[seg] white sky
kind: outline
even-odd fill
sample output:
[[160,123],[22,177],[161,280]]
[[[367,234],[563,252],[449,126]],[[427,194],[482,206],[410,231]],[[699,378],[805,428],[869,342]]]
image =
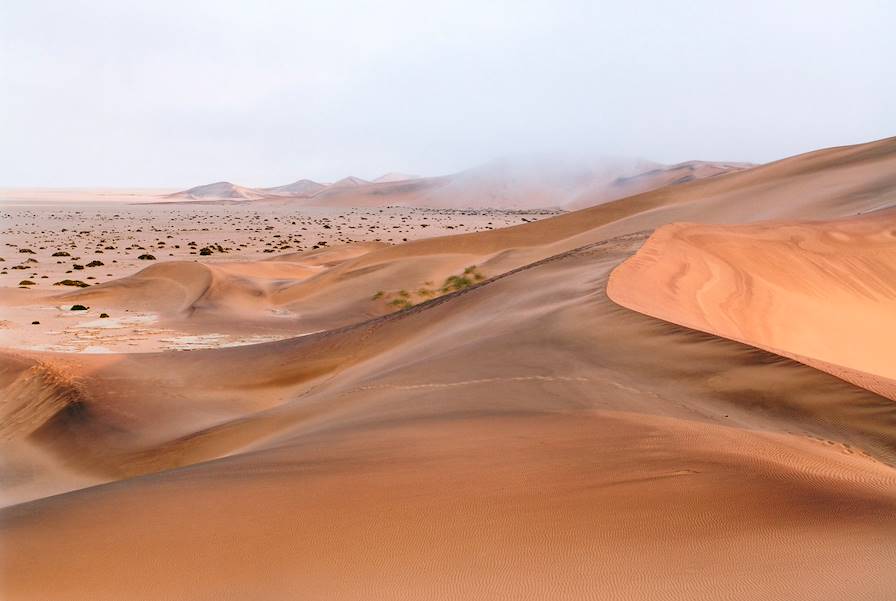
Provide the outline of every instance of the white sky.
[[461,170],[498,157],[524,152],[565,152],[643,157],[668,162],[690,159],[766,161],[812,149],[896,135],[896,3],[891,0],[706,2],[488,1],[245,1],[1,0],[0,5],[0,185],[45,186],[185,186],[225,179],[248,185],[275,185],[306,177],[330,181],[349,174],[373,178],[387,171],[438,174]]

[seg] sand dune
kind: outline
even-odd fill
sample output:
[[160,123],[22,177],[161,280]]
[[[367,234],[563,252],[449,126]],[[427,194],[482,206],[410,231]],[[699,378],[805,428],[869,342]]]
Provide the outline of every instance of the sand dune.
[[[310,271],[298,265],[294,277],[270,278],[267,262],[244,261],[238,279],[219,270],[216,285],[205,297],[206,302],[194,302],[210,285],[210,271],[219,269],[210,261],[204,271],[200,266],[164,267],[184,273],[196,273],[179,284],[153,279],[154,270],[126,279],[64,294],[58,302],[137,308],[174,316],[176,306],[198,326],[205,316],[218,322],[230,315],[235,322],[249,324],[284,323],[271,317],[270,309],[286,310],[293,316],[292,331],[316,331],[355,323],[391,311],[386,302],[371,300],[378,293],[408,291],[410,302],[421,302],[430,297],[415,291],[437,289],[448,278],[473,265],[488,278],[574,248],[616,236],[652,229],[671,222],[700,220],[709,223],[743,223],[759,218],[793,219],[810,213],[814,219],[834,218],[875,210],[896,202],[896,182],[891,175],[896,167],[896,141],[890,139],[864,145],[815,152],[747,170],[671,186],[537,222],[476,233],[422,239],[399,245],[349,246],[357,250],[321,269],[317,265]],[[143,293],[158,284],[159,294]],[[183,295],[184,286],[193,290]]]
[[608,293],[619,304],[654,316],[784,354],[896,399],[896,371],[887,352],[896,333],[896,300],[896,237],[893,230],[896,214],[889,210],[847,220],[812,222],[779,222],[725,227],[678,223],[659,229],[637,255],[615,271]]
[[230,200],[247,200],[258,199],[264,197],[264,193],[254,189],[241,186],[224,181],[193,187],[187,190],[169,195],[168,198],[173,199],[208,200],[217,200],[221,199]]
[[[5,581],[14,597],[29,598],[64,589],[70,599],[152,595],[208,598],[243,590],[278,599],[300,589],[309,596],[446,597],[492,588],[500,598],[532,593],[576,599],[597,586],[617,598],[716,598],[724,581],[740,583],[730,598],[749,599],[786,590],[794,598],[828,595],[882,597],[894,585],[890,569],[896,491],[893,470],[866,454],[893,460],[893,404],[814,370],[725,341],[708,338],[616,308],[602,296],[607,271],[640,243],[635,237],[578,251],[430,305],[337,333],[240,349],[192,352],[188,360],[167,354],[132,357],[64,359],[59,369],[92,373],[82,393],[85,411],[51,419],[33,438],[99,480],[150,472],[158,473],[16,506],[2,512],[4,540],[14,548],[39,550],[9,557]],[[833,577],[843,569],[862,570],[861,583]],[[124,551],[136,539],[142,551],[136,557]],[[107,579],[109,571],[127,571],[127,579]],[[767,392],[757,412],[756,387]],[[130,402],[118,391],[127,381]]]
[[[2,235],[7,248],[0,260],[0,346],[69,352],[126,352],[242,343],[278,339],[331,327],[334,304],[321,305],[322,320],[307,310],[295,314],[285,305],[246,297],[246,293],[260,295],[306,278],[311,273],[303,268],[290,269],[289,263],[300,261],[317,274],[343,260],[391,243],[453,232],[482,231],[549,217],[552,212],[448,211],[425,209],[306,209],[236,201],[223,207],[216,204],[67,205],[59,204],[8,206],[3,213]],[[177,261],[189,263],[179,270],[203,275],[198,265],[207,265],[248,302],[223,302],[215,304],[199,303],[188,311],[171,310],[172,295],[184,308],[182,285],[159,278],[130,278],[146,267]],[[371,304],[373,289],[357,305],[363,320],[390,310],[386,300]],[[74,313],[68,310],[73,304],[84,304],[89,310]],[[66,291],[90,292],[80,300]],[[141,294],[135,294],[135,279],[142,281]],[[122,294],[105,289],[107,283]],[[112,318],[100,321],[102,312]],[[154,260],[140,259],[149,254]]]
[[264,188],[259,190],[266,195],[278,195],[294,197],[310,197],[326,188],[326,185],[307,179],[301,179],[286,185],[269,188]]
[[[164,262],[129,277],[67,294],[66,300],[135,304],[202,327],[243,327],[273,309],[290,311],[280,328],[321,326],[324,331],[248,346],[193,351],[95,355],[6,350],[0,354],[0,394],[4,400],[0,474],[7,506],[0,510],[3,594],[10,599],[250,598],[505,599],[888,599],[895,588],[896,407],[891,399],[777,353],[703,331],[622,306],[628,299],[732,324],[720,309],[740,273],[775,284],[771,324],[742,320],[749,335],[778,334],[803,289],[837,303],[837,310],[884,317],[891,290],[871,283],[893,279],[877,256],[891,244],[884,209],[896,204],[896,139],[825,150],[753,168],[684,182],[533,223],[392,245],[367,243],[279,256],[267,261]],[[852,335],[873,336],[867,354],[818,357],[849,369],[884,354],[885,331],[869,332],[844,321],[844,328],[820,328],[815,350]],[[805,320],[831,318],[824,303],[816,300]],[[672,288],[676,262],[696,266]],[[454,276],[469,281],[456,289],[432,291]],[[745,304],[731,315],[740,320],[757,307]],[[729,226],[761,219],[800,222]],[[742,255],[756,252],[756,261],[742,266]]]
[[609,183],[604,181],[597,182],[580,192],[574,200],[563,206],[568,209],[579,209],[649,191],[669,185],[681,184],[700,179],[712,177],[749,168],[754,165],[739,163],[727,163],[696,161],[667,166],[658,166],[653,169],[627,176],[618,176]]

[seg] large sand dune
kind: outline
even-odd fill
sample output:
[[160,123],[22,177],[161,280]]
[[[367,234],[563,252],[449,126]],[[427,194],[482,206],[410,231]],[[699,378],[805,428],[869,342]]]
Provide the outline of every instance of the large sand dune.
[[[222,181],[194,187],[187,190],[170,195],[169,198],[180,198],[194,200],[215,200],[219,199],[232,200],[247,200],[263,198],[266,195],[261,191],[234,184],[230,182]],[[280,190],[274,190],[275,195]]]
[[812,222],[778,222],[724,227],[695,224],[674,224],[659,229],[637,255],[614,272],[609,291],[612,298],[624,306],[667,320],[791,356],[896,399],[896,370],[889,353],[896,335],[896,216],[891,209],[848,220]]
[[[373,249],[319,271],[312,277],[280,282],[267,298],[266,308],[285,308],[296,314],[307,331],[346,325],[381,314],[384,306],[369,301],[378,291],[418,290],[436,285],[473,264],[486,276],[496,275],[580,246],[616,236],[651,229],[671,222],[696,220],[712,223],[742,223],[761,218],[799,218],[808,214],[817,219],[840,217],[878,209],[896,201],[896,180],[891,175],[896,167],[896,141],[891,139],[864,145],[815,152],[751,169],[670,186],[538,222],[455,236],[429,238]],[[67,295],[73,303],[82,296],[93,301],[106,287],[119,287],[115,282]],[[266,282],[250,283],[245,275],[244,284],[251,288],[267,287]],[[411,294],[414,301],[422,301],[428,297]],[[149,296],[146,301],[151,304],[157,297]]]
[[[731,224],[760,220],[836,219],[869,270],[872,250],[886,235],[849,230],[886,217],[850,218],[896,204],[896,139],[812,153],[744,171],[681,183],[534,223],[393,245],[364,244],[256,261],[160,264],[129,277],[67,294],[65,302],[132,303],[203,327],[239,327],[273,309],[291,311],[294,323],[324,331],[246,347],[108,355],[60,354],[8,349],[0,355],[4,509],[0,510],[3,594],[9,599],[293,599],[517,599],[889,599],[896,588],[896,407],[892,400],[790,358],[633,311],[611,301],[620,289],[676,307],[661,278],[621,278],[666,233],[699,226],[672,226],[635,254],[655,228],[678,221]],[[407,290],[466,273],[473,284],[428,297],[409,296],[413,306],[399,311],[378,303],[372,292]],[[826,285],[829,268],[817,267],[813,286]],[[781,232],[772,228],[767,243],[776,245]]]

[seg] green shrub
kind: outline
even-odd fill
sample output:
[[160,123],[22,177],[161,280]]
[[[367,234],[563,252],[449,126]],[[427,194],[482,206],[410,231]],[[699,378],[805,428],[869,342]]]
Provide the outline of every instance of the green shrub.
[[458,291],[473,285],[473,281],[469,278],[465,276],[452,275],[447,278],[443,284],[442,289],[442,293],[448,293],[454,291]]
[[402,298],[392,299],[388,304],[400,310],[409,308],[413,306],[413,303],[406,299]]

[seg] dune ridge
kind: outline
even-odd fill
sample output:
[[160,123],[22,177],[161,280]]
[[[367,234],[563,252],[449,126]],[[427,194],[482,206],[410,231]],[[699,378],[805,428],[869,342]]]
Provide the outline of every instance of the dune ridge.
[[[304,315],[300,320],[307,331],[337,327],[381,314],[384,308],[370,304],[370,296],[378,291],[420,286],[429,281],[439,282],[474,263],[489,277],[584,245],[616,236],[655,228],[672,222],[698,219],[705,223],[743,223],[760,219],[798,219],[810,212],[817,219],[842,217],[877,210],[896,203],[896,180],[891,175],[896,167],[896,139],[892,138],[856,146],[822,150],[741,171],[666,187],[533,223],[482,232],[422,239],[399,245],[386,245],[354,256],[310,277],[285,283],[267,296],[271,306],[288,308]],[[99,293],[109,283],[92,290],[76,291],[66,296],[73,301]]]
[[[238,349],[193,352],[187,365],[169,353],[82,363],[93,375],[90,386],[108,398],[94,413],[92,431],[115,433],[125,426],[159,430],[158,402],[188,392],[196,398],[199,373],[216,364],[215,380],[206,380],[209,407],[233,403],[233,389],[261,391],[299,385],[281,401],[157,445],[117,456],[122,466],[99,462],[90,469],[122,474],[165,471],[16,506],[0,512],[6,540],[22,548],[24,534],[43,551],[9,562],[5,580],[18,592],[46,590],[46,585],[27,576],[54,566],[56,581],[72,599],[135,594],[153,582],[152,591],[210,598],[224,587],[277,598],[299,586],[313,596],[361,594],[360,585],[386,598],[465,595],[490,585],[511,596],[556,577],[567,586],[538,589],[553,596],[577,598],[598,579],[619,596],[667,597],[653,586],[678,565],[704,565],[726,578],[741,573],[739,599],[786,589],[797,598],[833,591],[849,596],[857,589],[839,579],[823,578],[792,584],[810,566],[830,575],[848,550],[850,569],[863,569],[862,591],[873,598],[888,590],[890,547],[870,544],[865,531],[892,537],[890,516],[896,505],[893,470],[878,460],[893,461],[893,404],[814,370],[725,340],[707,338],[618,308],[602,295],[608,271],[639,245],[637,236],[565,254],[464,292],[368,324],[312,337]],[[106,569],[133,566],[119,545],[137,539],[145,557],[127,580],[96,579],[97,557]],[[331,357],[338,373],[285,382],[284,367],[307,365],[315,356]],[[91,525],[79,542],[95,550],[56,562],[69,524]],[[680,598],[712,598],[718,591],[713,581],[689,577],[678,582]],[[262,560],[248,562],[209,546],[220,535]],[[109,384],[126,380],[143,401],[125,408]],[[780,386],[757,413],[754,386],[769,378]],[[171,548],[186,520],[190,525],[189,554]],[[147,500],[153,507],[151,522],[136,523],[128,517]],[[70,457],[90,458],[90,446],[73,453],[57,435],[58,452]],[[123,423],[113,407],[144,411],[144,418]],[[772,574],[761,557],[774,547],[780,554]],[[266,535],[248,526],[260,520],[280,526]],[[657,540],[677,541],[674,561]],[[110,447],[104,439],[77,437],[99,449]],[[487,331],[468,321],[471,314],[493,324]],[[201,513],[176,502],[188,493]],[[620,547],[650,558],[635,563]],[[372,543],[349,544],[361,531]],[[230,501],[216,510],[214,500],[224,493]],[[455,573],[449,588],[436,574]],[[813,553],[787,552],[804,546],[811,540]],[[819,395],[827,399],[825,413],[816,411]],[[179,402],[166,411],[195,411]],[[494,352],[513,348],[511,362]],[[518,328],[521,318],[542,328]],[[471,570],[469,552],[482,557]],[[677,376],[646,368],[658,364]],[[120,440],[140,440],[139,429]],[[705,374],[718,382],[707,389]],[[315,561],[323,553],[335,563]],[[183,414],[166,421],[184,423]]]
[[[0,396],[14,393],[35,417],[0,449],[5,506],[0,509],[0,534],[4,547],[0,584],[9,599],[227,598],[374,598],[729,599],[888,599],[895,587],[896,407],[892,399],[785,356],[640,309],[633,301],[682,311],[740,301],[729,283],[746,270],[758,281],[764,269],[776,275],[774,294],[804,285],[824,300],[834,275],[856,274],[835,285],[857,311],[890,298],[887,273],[873,257],[890,243],[887,208],[896,205],[896,138],[850,147],[827,149],[744,170],[683,182],[566,214],[507,228],[407,242],[320,249],[258,261],[159,264],[132,276],[63,295],[66,302],[134,302],[202,328],[281,320],[280,329],[324,330],[236,348],[95,355],[11,350],[0,352]],[[409,292],[473,266],[482,277],[457,290],[419,299]],[[376,302],[375,291],[406,289],[414,305],[396,311]],[[745,268],[739,264],[744,244],[774,247]],[[77,384],[76,412],[58,398],[68,382]],[[721,256],[732,277],[711,270]],[[718,291],[694,296],[708,282]],[[288,309],[288,318],[263,315]]]
[[825,370],[896,400],[896,374],[886,352],[895,333],[891,317],[896,309],[896,242],[892,209],[856,218],[816,222],[779,222],[721,227],[698,224],[673,224],[659,229],[635,257],[617,269],[610,281],[609,294],[618,303],[653,316],[780,353]]

